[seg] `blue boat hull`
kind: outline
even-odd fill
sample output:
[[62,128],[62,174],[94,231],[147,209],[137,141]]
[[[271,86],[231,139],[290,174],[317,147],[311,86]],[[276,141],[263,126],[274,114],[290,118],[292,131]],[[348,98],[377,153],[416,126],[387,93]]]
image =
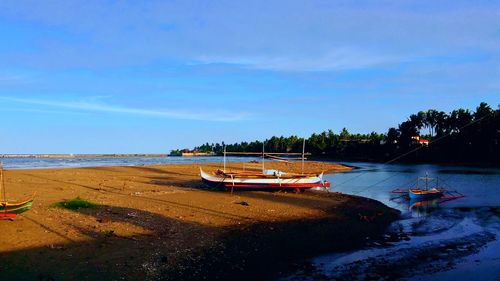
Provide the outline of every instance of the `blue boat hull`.
[[437,192],[433,192],[425,193],[427,192],[421,193],[415,193],[410,190],[408,193],[411,200],[425,200],[430,199],[439,198],[443,196],[443,192],[441,191]]

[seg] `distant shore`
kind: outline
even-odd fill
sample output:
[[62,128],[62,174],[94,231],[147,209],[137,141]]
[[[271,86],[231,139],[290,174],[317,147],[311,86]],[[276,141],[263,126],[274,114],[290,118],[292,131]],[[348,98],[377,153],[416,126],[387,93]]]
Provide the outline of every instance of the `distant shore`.
[[0,154],[0,158],[110,158],[114,157],[118,158],[131,157],[165,157],[170,155],[164,154]]
[[[398,212],[374,200],[335,193],[306,191],[302,194],[258,192],[228,192],[203,189],[198,175],[200,166],[207,170],[217,169],[221,164],[206,163],[202,164],[176,164],[147,166],[28,170],[11,170],[4,172],[8,200],[20,199],[37,191],[34,207],[14,221],[2,221],[2,238],[0,242],[0,280],[28,279],[55,280],[130,280],[231,279],[250,280],[272,278],[277,271],[285,270],[288,263],[294,260],[332,251],[349,249],[363,243],[365,237],[380,233],[392,221],[398,218]],[[78,196],[100,205],[92,209],[67,210],[52,208],[51,204]],[[312,173],[345,171],[351,168],[341,165],[318,162],[310,162],[305,170]],[[267,167],[289,171],[300,171],[300,163],[269,163]],[[229,163],[231,169],[240,169],[243,163]]]

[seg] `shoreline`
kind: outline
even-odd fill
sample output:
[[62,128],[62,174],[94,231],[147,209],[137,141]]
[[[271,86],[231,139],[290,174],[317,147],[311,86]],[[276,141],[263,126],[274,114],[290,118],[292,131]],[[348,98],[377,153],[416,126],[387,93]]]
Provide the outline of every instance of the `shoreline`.
[[[496,163],[478,162],[479,163],[457,162],[437,162],[433,163],[425,162],[411,162],[405,161],[389,163],[389,164],[382,161],[378,161],[371,159],[358,160],[348,159],[342,159],[326,157],[313,157],[307,162],[318,162],[334,164],[339,163],[343,166],[351,168],[353,170],[362,169],[362,167],[356,165],[356,163],[385,164],[383,165],[434,165],[443,167],[486,168],[499,169],[500,165]],[[86,154],[70,156],[69,154],[65,156],[60,155],[47,157],[31,156],[9,156],[5,157],[0,154],[0,159],[29,159],[64,159],[68,160],[75,159],[83,159],[87,160],[92,159],[98,160],[107,159],[122,159],[145,158],[191,159],[199,157],[204,158],[212,158],[223,157],[219,155],[211,156],[200,156],[188,157],[174,156],[163,154]],[[169,165],[185,164],[184,162],[175,161],[171,162],[160,162],[138,163],[126,164],[117,162],[105,164],[75,165],[55,165],[39,166],[9,167],[8,170],[24,170],[47,169],[70,169],[87,168],[110,167],[123,167]],[[201,163],[213,164],[211,161]],[[251,156],[241,156],[241,158],[249,157]],[[235,163],[243,160],[238,159]],[[194,164],[192,162],[186,164]]]
[[[200,189],[201,182],[198,176],[198,166],[211,171],[221,164],[203,163],[199,164],[175,164],[139,166],[55,169],[12,170],[5,171],[8,198],[18,199],[37,190],[34,207],[14,221],[2,221],[3,238],[0,242],[0,278],[5,279],[40,279],[71,280],[142,279],[150,280],[201,279],[209,277],[216,279],[238,278],[248,280],[258,278],[270,279],[294,260],[329,252],[353,248],[363,242],[365,237],[383,231],[388,224],[399,217],[399,213],[377,201],[365,198],[340,194],[308,191],[302,194],[243,191],[233,193]],[[81,209],[73,211],[51,208],[51,204],[79,196],[100,205],[94,209]],[[310,162],[305,172],[331,172],[349,170],[344,166],[319,162]],[[269,163],[268,167],[291,171],[300,169],[300,163]],[[228,167],[239,168],[241,164],[232,162]]]
[[8,159],[15,158],[24,158],[47,159],[57,159],[59,158],[64,159],[69,159],[82,158],[86,159],[99,158],[118,158],[141,157],[169,157],[169,154],[0,154],[0,158]]

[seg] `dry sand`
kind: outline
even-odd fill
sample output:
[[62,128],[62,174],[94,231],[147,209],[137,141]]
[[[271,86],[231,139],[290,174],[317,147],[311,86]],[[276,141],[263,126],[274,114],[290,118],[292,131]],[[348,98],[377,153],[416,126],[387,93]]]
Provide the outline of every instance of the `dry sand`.
[[[36,191],[37,195],[32,209],[12,221],[0,220],[0,280],[154,280],[235,278],[246,279],[269,278],[277,271],[282,270],[288,261],[328,251],[348,248],[359,244],[365,235],[380,230],[390,221],[398,217],[396,212],[373,200],[333,193],[307,191],[303,194],[259,192],[230,192],[202,189],[198,164],[124,167],[108,167],[67,169],[13,170],[4,172],[8,199],[21,199]],[[98,204],[98,208],[73,211],[49,207],[53,203],[78,196]],[[306,172],[332,172],[351,169],[341,165],[313,162],[308,164]],[[266,167],[299,172],[300,164],[271,163]],[[221,164],[200,164],[206,170],[215,170]],[[232,168],[241,168],[243,163],[232,163]]]

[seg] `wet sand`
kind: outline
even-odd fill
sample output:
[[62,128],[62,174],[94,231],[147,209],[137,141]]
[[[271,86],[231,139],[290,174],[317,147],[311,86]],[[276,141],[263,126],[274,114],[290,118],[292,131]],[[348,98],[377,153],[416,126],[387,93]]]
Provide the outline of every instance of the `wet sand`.
[[[12,221],[0,220],[0,280],[141,280],[218,279],[237,278],[247,280],[258,278],[272,278],[276,272],[286,270],[288,263],[293,260],[331,251],[349,249],[362,243],[366,236],[383,230],[387,224],[398,217],[398,212],[374,200],[334,193],[307,191],[301,194],[277,192],[230,192],[204,189],[198,175],[200,165],[207,171],[219,168],[220,164],[187,164],[126,167],[108,167],[67,169],[13,170],[4,172],[8,199],[19,200],[36,191],[37,195],[32,209]],[[98,208],[73,211],[49,207],[53,203],[78,197],[100,204]],[[306,172],[333,172],[351,169],[341,165],[313,162],[306,165]],[[265,167],[300,172],[300,164],[270,163]],[[242,168],[243,163],[232,163],[231,168]]]

